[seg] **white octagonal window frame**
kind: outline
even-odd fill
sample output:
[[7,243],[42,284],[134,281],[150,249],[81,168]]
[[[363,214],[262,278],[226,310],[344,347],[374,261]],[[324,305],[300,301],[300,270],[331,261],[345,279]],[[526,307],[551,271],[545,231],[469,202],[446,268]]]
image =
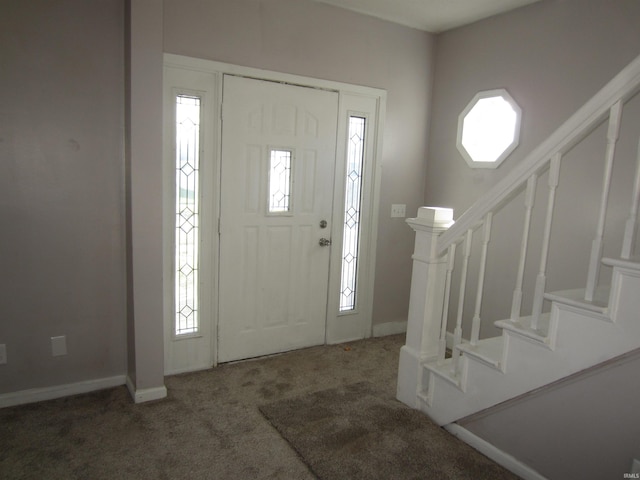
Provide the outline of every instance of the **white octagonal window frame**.
[[518,145],[519,141],[521,118],[521,109],[505,89],[495,89],[477,93],[458,117],[457,147],[468,165],[473,168],[497,168]]

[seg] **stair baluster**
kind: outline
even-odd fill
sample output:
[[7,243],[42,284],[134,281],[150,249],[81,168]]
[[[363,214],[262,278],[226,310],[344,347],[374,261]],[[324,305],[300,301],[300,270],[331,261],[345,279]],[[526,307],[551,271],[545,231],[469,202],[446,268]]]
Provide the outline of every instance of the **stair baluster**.
[[640,139],[638,143],[636,172],[635,176],[630,213],[626,223],[621,258],[629,260],[634,253],[635,247],[638,210],[640,203]]
[[473,233],[473,228],[467,229],[466,237],[464,241],[464,251],[461,275],[456,324],[454,332],[454,338],[452,350],[452,363],[451,374],[456,375],[458,371],[458,363],[460,355],[460,351],[456,348],[462,342],[462,323],[468,268],[469,259],[471,252]]
[[534,205],[537,180],[537,174],[533,174],[528,180],[525,195],[525,215],[519,263],[516,284],[513,294],[511,313],[511,320],[515,322],[519,321],[521,309],[523,290],[524,275],[528,245],[532,211]]
[[441,322],[440,339],[438,357],[438,363],[442,364],[446,355],[446,338],[449,306],[451,290],[451,283],[453,268],[454,270],[455,261],[456,243],[452,243],[449,247],[448,252],[448,258],[445,283],[445,292],[444,296],[442,317]]
[[479,272],[478,277],[478,284],[477,288],[474,314],[472,322],[472,327],[470,339],[470,344],[476,346],[479,339],[480,325],[481,321],[480,314],[482,302],[487,257],[488,245],[490,241],[492,218],[492,212],[488,212],[484,220],[483,239]]
[[534,330],[538,330],[538,323],[542,310],[546,285],[546,270],[548,258],[548,252],[551,235],[551,231],[555,202],[555,196],[559,180],[560,165],[562,156],[560,153],[556,153],[551,160],[550,164],[548,181],[549,193],[547,206],[547,210],[540,262],[539,272],[536,279],[530,328]]
[[622,100],[618,100],[610,109],[609,122],[607,136],[607,144],[605,156],[605,167],[603,179],[603,186],[596,235],[592,243],[592,247],[585,293],[585,300],[589,301],[593,301],[594,296],[597,285],[603,248],[603,240],[607,208],[616,146],[619,135],[620,125],[622,113]]

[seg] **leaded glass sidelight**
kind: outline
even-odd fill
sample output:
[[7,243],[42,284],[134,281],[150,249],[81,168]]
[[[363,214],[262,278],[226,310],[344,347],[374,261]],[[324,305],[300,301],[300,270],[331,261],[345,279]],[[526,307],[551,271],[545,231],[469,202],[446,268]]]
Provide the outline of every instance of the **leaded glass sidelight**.
[[195,334],[199,332],[198,309],[199,226],[199,178],[201,98],[190,95],[177,95],[175,107],[176,117],[176,195],[175,256],[175,335]]
[[291,211],[290,199],[291,197],[291,180],[292,152],[289,150],[278,150],[274,149],[270,151],[269,176],[269,213],[285,213]]
[[365,118],[356,116],[349,116],[348,137],[346,184],[344,219],[340,298],[339,309],[342,313],[356,308],[357,292],[357,277],[360,230],[361,199],[365,140]]

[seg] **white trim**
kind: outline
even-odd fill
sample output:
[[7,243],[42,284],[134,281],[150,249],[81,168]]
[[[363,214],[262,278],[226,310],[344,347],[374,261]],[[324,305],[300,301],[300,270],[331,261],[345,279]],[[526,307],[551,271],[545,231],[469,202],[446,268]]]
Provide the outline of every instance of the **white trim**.
[[344,91],[369,96],[379,97],[382,93],[386,98],[386,91],[378,88],[364,86],[285,73],[243,66],[173,54],[164,53],[164,65],[170,67],[194,70],[209,73],[221,73],[283,83],[288,83],[294,85],[318,88],[336,91]]
[[402,321],[398,321],[390,322],[379,324],[373,326],[373,336],[378,337],[406,333],[407,329],[407,321],[406,320]]
[[447,431],[472,447],[508,470],[526,480],[547,480],[546,478],[531,468],[514,457],[503,451],[459,425],[452,423],[444,427]]
[[126,378],[126,385],[132,398],[136,404],[142,403],[150,401],[164,399],[167,395],[167,390],[165,386],[151,388],[141,389],[136,389],[132,380],[128,375]]
[[[505,159],[515,150],[519,144],[522,112],[520,107],[507,90],[502,88],[478,92],[460,114],[458,118],[457,135],[456,145],[459,152],[464,159],[471,168],[475,168],[494,169],[500,166]],[[512,141],[506,149],[494,160],[489,162],[476,160],[462,143],[464,126],[465,121],[467,116],[481,99],[500,97],[510,105],[516,115],[514,130],[514,135]]]
[[26,404],[91,392],[120,386],[126,384],[125,375],[120,375],[106,378],[82,381],[77,383],[40,388],[28,389],[4,394],[0,394],[0,408]]

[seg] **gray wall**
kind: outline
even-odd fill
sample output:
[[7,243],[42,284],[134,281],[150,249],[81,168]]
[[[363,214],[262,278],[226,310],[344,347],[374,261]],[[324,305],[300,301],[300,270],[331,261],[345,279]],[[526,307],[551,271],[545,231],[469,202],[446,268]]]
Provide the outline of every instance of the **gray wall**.
[[[0,367],[0,393],[125,374],[126,366],[123,133],[124,6],[121,0],[86,1],[81,0],[31,1],[2,0],[0,20],[0,92],[0,217],[3,223],[0,238],[0,343],[7,344],[8,364]],[[67,335],[68,356],[52,357],[50,336]]]
[[[425,201],[426,205],[454,207],[456,218],[502,178],[617,73],[640,53],[640,2],[633,0],[546,0],[526,7],[439,35],[436,44],[436,58]],[[561,171],[561,183],[554,222],[549,267],[549,290],[582,287],[586,281],[586,268],[590,245],[596,230],[597,216],[596,211],[601,187],[606,131],[600,127],[589,140],[568,155]],[[470,169],[455,146],[458,115],[477,92],[505,87],[519,104],[523,112],[520,146],[496,170]],[[483,302],[483,336],[496,334],[492,321],[508,317],[515,281],[524,207],[521,198],[495,216],[489,256],[491,264],[487,272],[487,295]],[[611,205],[605,254],[620,255],[620,223],[628,212],[630,181],[638,132],[630,131],[629,125],[637,124],[639,102],[635,100],[626,112],[615,173],[617,183]],[[539,260],[538,252],[546,203],[546,174],[539,183],[534,223],[537,228],[531,239],[532,255],[528,260],[526,287],[531,291]],[[530,304],[531,294],[525,293],[525,314]],[[471,301],[476,294],[472,281],[468,297]],[[473,305],[467,301],[466,312],[473,313]],[[607,284],[609,272],[604,272],[601,281]]]
[[[633,0],[548,0],[437,36],[435,72],[425,199],[428,205],[455,207],[457,217],[504,176],[619,71],[640,54],[640,2]],[[640,447],[640,413],[634,400],[638,395],[637,369],[640,365],[637,354],[633,360],[507,405],[460,423],[466,428],[550,478],[621,478]],[[586,264],[597,221],[597,205],[601,189],[606,129],[602,126],[566,156],[562,166],[550,254],[548,290],[583,287],[586,280]],[[505,87],[521,106],[523,113],[521,144],[497,170],[471,170],[456,149],[457,117],[477,91]],[[508,318],[516,273],[524,207],[520,196],[496,216],[489,254],[491,264],[487,271],[486,297],[483,302],[483,337],[497,334],[491,321]],[[626,106],[614,172],[614,183],[605,240],[605,255],[619,256],[621,228],[628,210],[640,121],[640,98],[636,97]],[[534,223],[538,230],[531,239],[534,254],[527,263],[529,293],[538,267],[539,240],[546,202],[543,195],[547,179],[545,174],[539,183]],[[607,284],[609,272],[603,271],[600,284]],[[531,300],[530,293],[525,296],[525,314]],[[469,297],[475,297],[475,284],[472,280]],[[466,303],[465,311],[473,313],[472,301]],[[474,261],[472,271],[478,271]]]
[[390,218],[391,203],[407,204],[407,214],[412,217],[424,200],[424,186],[434,38],[430,34],[308,0],[218,0],[214,2],[193,0],[164,0],[164,39],[166,52],[289,73],[386,89],[388,93],[381,192],[373,324],[403,320],[407,319],[413,235],[402,219]]
[[460,422],[463,427],[521,461],[551,480],[623,478],[623,473],[629,473],[633,457],[640,459],[640,405],[637,400],[640,396],[640,382],[637,377],[640,366],[640,351],[636,351],[611,364],[572,378],[517,401],[511,402]]
[[[125,2],[118,0],[3,1],[0,22],[0,87],[4,95],[0,107],[0,211],[4,226],[0,241],[0,292],[0,343],[7,344],[8,364],[1,367],[0,393],[71,383],[137,372],[143,352],[162,346],[155,329],[151,340],[143,325],[153,320],[156,279],[141,263],[138,278],[154,278],[136,289],[144,298],[144,321],[129,321],[130,365],[127,370],[127,264],[124,142],[125,122]],[[164,1],[165,51],[261,68],[383,88],[388,91],[375,306],[375,324],[406,319],[407,314],[413,238],[402,219],[389,219],[390,203],[406,203],[409,215],[423,203],[434,37],[430,34],[305,0],[176,1]],[[135,195],[143,203],[157,198],[157,191],[144,200],[144,190],[137,190],[130,206],[133,237],[130,247],[135,254],[135,225],[143,235],[159,227],[157,213],[146,217],[145,225],[135,224]],[[51,357],[50,336],[67,335],[68,356]],[[140,163],[128,166],[132,181],[146,184]],[[130,262],[130,289],[135,288],[136,261]],[[129,304],[130,315],[142,304]]]

